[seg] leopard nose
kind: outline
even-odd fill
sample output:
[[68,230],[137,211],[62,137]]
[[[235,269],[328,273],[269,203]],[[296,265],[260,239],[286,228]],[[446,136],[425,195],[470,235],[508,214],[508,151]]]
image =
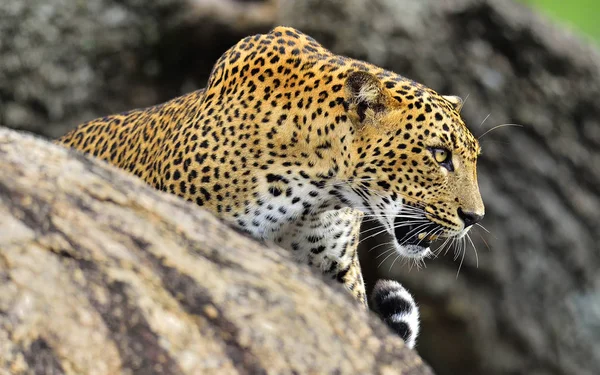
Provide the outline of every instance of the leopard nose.
[[458,208],[458,216],[463,220],[465,227],[465,228],[473,225],[481,221],[484,217],[484,215],[475,213],[475,212],[464,211],[460,208]]

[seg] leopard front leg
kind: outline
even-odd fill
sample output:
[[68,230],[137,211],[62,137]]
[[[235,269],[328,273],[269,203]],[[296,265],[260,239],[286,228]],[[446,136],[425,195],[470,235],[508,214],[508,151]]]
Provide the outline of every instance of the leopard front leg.
[[362,306],[367,307],[366,294],[357,251],[360,227],[364,213],[347,207],[342,209],[324,211],[317,214],[304,216],[295,222],[286,235],[282,236],[279,243],[282,247],[291,249],[297,259],[319,269],[323,273],[330,275],[346,286]]
[[[323,273],[331,275],[347,287],[362,306],[367,307],[364,283],[357,250],[363,213],[350,208],[344,208],[336,210],[329,210],[297,220],[286,234],[278,242],[281,246],[292,250],[297,259],[317,268]],[[396,333],[403,338],[409,348],[414,348],[419,331],[419,313],[418,308],[413,298],[407,290],[398,282],[389,280],[378,280],[370,296],[371,305],[387,325]]]
[[355,299],[361,303],[364,307],[368,307],[366,296],[365,286],[359,261],[357,248],[358,242],[358,234],[355,240],[347,242],[345,252],[351,254],[351,263],[346,267],[342,267],[337,270],[333,271],[337,280],[345,285],[351,292]]

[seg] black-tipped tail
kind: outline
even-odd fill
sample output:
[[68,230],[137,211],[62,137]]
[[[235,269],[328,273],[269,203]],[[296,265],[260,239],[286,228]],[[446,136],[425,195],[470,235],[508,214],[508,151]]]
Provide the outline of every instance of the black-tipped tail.
[[377,312],[387,325],[403,339],[409,348],[414,348],[419,331],[419,312],[415,302],[412,296],[400,283],[390,280],[378,280],[372,292],[370,300],[372,308]]

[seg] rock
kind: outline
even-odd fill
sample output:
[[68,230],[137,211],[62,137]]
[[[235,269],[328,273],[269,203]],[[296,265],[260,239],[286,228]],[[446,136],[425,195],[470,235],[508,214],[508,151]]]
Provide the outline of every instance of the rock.
[[[370,261],[372,277],[391,276],[401,279],[420,302],[423,325],[417,349],[439,374],[500,374],[515,373],[600,374],[600,352],[596,349],[600,340],[600,278],[599,269],[600,211],[600,126],[599,121],[600,71],[598,50],[512,1],[500,0],[303,0],[279,0],[278,13],[274,12],[277,1],[205,0],[115,1],[38,0],[34,1],[0,1],[0,35],[11,37],[0,38],[0,123],[54,137],[84,121],[106,114],[157,103],[200,87],[219,55],[242,36],[266,31],[278,23],[299,27],[336,52],[374,62],[428,85],[441,92],[468,97],[462,114],[477,136],[497,125],[514,122],[525,127],[501,127],[483,136],[479,174],[482,193],[488,209],[483,224],[491,233],[476,228],[471,235],[478,250],[478,260],[470,247],[456,278],[460,260],[453,261],[452,253],[427,262],[427,268],[418,272],[394,262],[377,267],[383,257]],[[365,251],[364,266],[378,253]],[[385,240],[380,238],[365,244],[365,250]],[[237,24],[241,16],[250,20]]]
[[0,128],[0,373],[21,374],[63,373],[68,374],[233,374],[290,373],[387,374],[432,374],[431,370],[373,315],[359,309],[348,293],[335,283],[327,283],[307,267],[296,263],[285,250],[264,246],[233,230],[199,207],[174,196],[156,191],[137,179],[104,163],[22,133]]
[[0,1],[0,36],[0,123],[13,128],[27,130],[52,138],[57,137],[84,121],[104,115],[159,103],[186,92],[203,86],[213,64],[224,51],[244,36],[271,29],[276,13],[276,0],[245,1],[241,0],[159,0],[149,2],[142,0],[41,0],[37,1]]

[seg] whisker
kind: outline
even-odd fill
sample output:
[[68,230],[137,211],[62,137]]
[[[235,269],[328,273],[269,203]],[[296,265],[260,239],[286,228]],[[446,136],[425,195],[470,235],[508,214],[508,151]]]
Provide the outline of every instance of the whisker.
[[476,268],[478,268],[479,261],[478,259],[478,255],[476,247],[468,233],[466,235],[467,238],[470,242],[473,247],[476,259]]
[[[444,229],[443,227],[439,227],[439,228],[433,230],[433,232],[426,235],[426,237],[428,236],[432,236],[436,237],[443,233]],[[433,256],[433,257],[437,257],[435,253],[439,247],[439,245],[437,249],[432,251],[431,252]],[[447,242],[447,237],[446,240]]]
[[436,248],[433,252],[436,258],[438,257],[441,252],[442,252],[444,248],[451,239],[451,237],[447,237],[441,245]]
[[480,223],[476,223],[477,226],[481,228],[488,233],[491,234],[491,232],[482,225]]
[[480,233],[477,233],[480,237],[486,246],[489,252],[490,250],[491,252],[491,249],[487,242],[484,238]]
[[389,268],[388,272],[392,272],[391,271],[395,263],[401,255],[399,253],[394,260],[392,262]]
[[444,252],[444,256],[446,256],[448,252],[454,245],[456,241],[455,237],[450,237],[450,241],[447,246]]
[[411,236],[415,234],[420,230],[428,225],[429,225],[429,223],[425,223],[418,226],[411,230],[407,233],[405,235],[403,238],[407,238],[399,245],[403,246],[407,242],[409,241]]
[[[388,231],[388,230],[389,229],[385,228],[381,230],[364,238],[360,239],[358,244],[360,245],[362,243],[366,240],[373,237],[377,236]],[[379,228],[373,228],[376,229],[381,229]]]
[[382,214],[364,214],[363,218],[383,218],[381,217],[387,218],[392,217],[396,218],[419,219],[424,219],[424,216],[422,215],[413,214],[405,215]]
[[465,98],[462,105],[461,110],[461,112],[464,107],[470,96],[470,93],[468,93]]
[[480,124],[479,127],[483,126],[483,125],[487,119],[491,116],[491,113],[489,113],[483,120]]
[[[458,268],[456,276],[456,278],[457,280],[463,263],[466,250],[463,245],[461,248],[462,258],[461,256],[461,261]],[[461,244],[465,244],[466,242],[463,236],[463,238],[459,239],[461,240]]]
[[489,234],[495,239],[497,239],[497,237],[490,231],[481,224],[480,223],[476,223],[477,226],[482,229]]
[[[404,201],[412,203],[419,206],[425,206],[425,203],[416,199],[405,194],[400,193],[396,192],[399,196],[403,198]],[[381,197],[380,193],[373,189],[363,184],[361,184],[361,188]],[[349,182],[344,181],[348,186],[352,190],[360,196],[360,192],[356,191],[356,187],[352,186]]]
[[377,268],[381,267],[381,266],[389,257],[395,253],[395,251],[391,251],[393,252],[390,252],[390,254],[384,258],[378,266]]
[[[392,229],[394,229],[415,224],[424,223],[429,223],[429,221],[425,220],[408,220],[392,226]],[[374,230],[378,230],[382,227],[380,226],[379,226],[371,228],[367,228],[361,231],[361,234],[363,234]]]
[[[380,247],[393,244],[393,241],[389,241],[391,242],[383,242],[369,249],[368,252],[370,252]],[[394,248],[393,250],[395,250]]]
[[515,127],[525,127],[522,125],[518,124],[506,123],[508,124],[503,124],[497,125],[488,130],[478,137],[478,141],[479,140],[487,134],[492,131],[499,128],[512,126]]
[[456,242],[456,246],[454,248],[454,254],[453,261],[456,261],[460,256],[460,252],[462,243],[461,239],[458,239],[458,238],[454,241]]
[[[388,232],[388,228],[384,226],[384,229],[378,230],[382,227],[374,227],[376,228],[371,228],[361,231],[361,234],[372,231],[377,230],[377,232],[359,240],[359,245],[368,239],[376,236],[383,233]],[[427,219],[422,221],[404,222],[397,225],[392,226],[392,230],[399,228],[403,226],[407,226],[417,224],[419,225],[416,229],[422,228],[430,223]],[[404,236],[407,237],[410,232],[414,231],[415,229],[412,230]],[[419,224],[421,222],[424,224]]]
[[375,257],[375,259],[377,259],[384,255],[389,253],[391,251],[395,251],[395,249],[391,248],[389,249],[388,249],[382,252]]
[[423,240],[431,236],[433,232],[437,233],[441,230],[443,230],[443,228],[433,228],[425,234],[422,239],[421,238],[417,244],[418,245],[420,245]]

